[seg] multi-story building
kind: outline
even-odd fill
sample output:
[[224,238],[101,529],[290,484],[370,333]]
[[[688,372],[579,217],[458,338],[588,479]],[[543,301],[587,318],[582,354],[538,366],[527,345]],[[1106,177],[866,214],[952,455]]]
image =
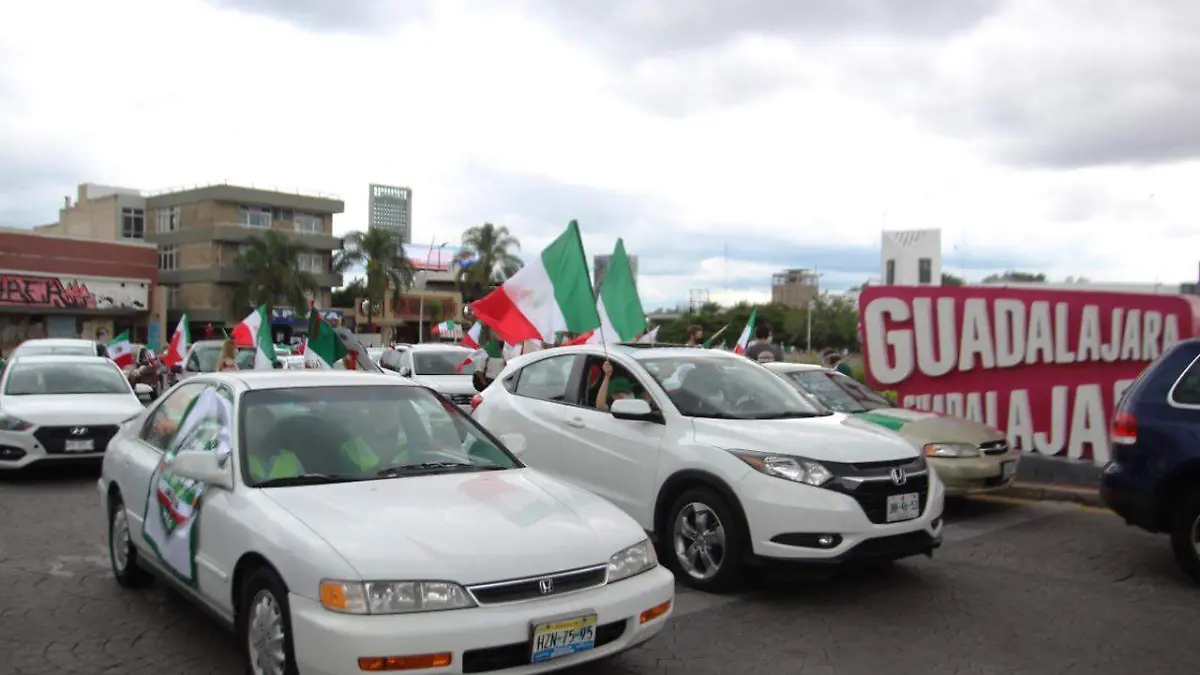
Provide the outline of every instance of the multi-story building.
[[881,276],[885,285],[897,285],[908,286],[927,285],[940,286],[942,273],[941,234],[940,229],[925,229],[923,230],[886,231],[882,232],[881,258]]
[[34,231],[43,234],[110,240],[142,241],[146,228],[145,198],[139,190],[85,183],[78,186],[76,199],[73,203],[70,196],[64,197],[64,206],[60,209],[58,222],[52,224],[35,227]]
[[[594,291],[598,293],[603,279],[607,272],[611,264],[612,254],[605,254],[593,256],[593,273]],[[638,276],[638,257],[635,255],[627,255],[631,272],[636,283]]]
[[411,188],[370,184],[368,225],[369,229],[382,229],[399,234],[403,243],[412,243],[412,193]]
[[819,273],[814,270],[801,268],[783,270],[773,275],[772,280],[772,303],[782,304],[794,309],[808,308],[810,302],[816,299],[820,294]]

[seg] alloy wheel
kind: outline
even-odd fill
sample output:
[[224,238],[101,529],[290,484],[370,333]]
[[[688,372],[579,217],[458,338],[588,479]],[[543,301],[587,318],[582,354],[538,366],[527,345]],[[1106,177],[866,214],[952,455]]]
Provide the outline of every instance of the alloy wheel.
[[118,504],[114,510],[110,535],[110,551],[113,565],[117,573],[124,572],[128,566],[131,541],[126,512],[123,504]]
[[676,556],[682,570],[695,579],[704,580],[712,578],[720,571],[726,553],[725,531],[720,519],[712,509],[703,503],[693,502],[683,507],[678,513],[675,520],[673,542]]
[[263,589],[256,594],[252,603],[247,634],[250,662],[251,667],[255,675],[284,675],[286,662],[283,617],[281,609],[273,594],[269,590]]

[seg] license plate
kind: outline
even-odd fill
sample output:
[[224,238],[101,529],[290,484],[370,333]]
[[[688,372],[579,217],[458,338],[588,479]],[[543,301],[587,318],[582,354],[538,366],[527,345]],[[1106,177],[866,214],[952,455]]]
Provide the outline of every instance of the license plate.
[[908,494],[892,495],[887,497],[887,522],[896,522],[914,519],[919,517],[920,513],[920,497],[919,493],[906,493]]
[[88,439],[86,440],[69,440],[65,441],[64,450],[66,452],[89,452],[94,451],[94,439]]
[[1001,478],[1003,481],[1007,481],[1015,475],[1016,467],[1016,461],[1008,461],[1001,464]]
[[594,649],[598,617],[594,615],[585,616],[535,625],[533,630],[531,663],[539,663],[556,658]]

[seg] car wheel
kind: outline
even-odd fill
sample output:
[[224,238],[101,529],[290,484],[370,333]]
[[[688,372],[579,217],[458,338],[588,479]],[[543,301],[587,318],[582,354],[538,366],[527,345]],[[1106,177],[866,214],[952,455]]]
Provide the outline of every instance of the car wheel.
[[133,544],[126,509],[120,496],[114,496],[110,502],[108,535],[109,541],[110,566],[119,585],[129,588],[142,588],[153,582],[153,576],[139,565],[137,549]]
[[744,561],[746,533],[742,532],[740,521],[724,498],[711,489],[700,487],[687,490],[675,502],[671,510],[666,530],[669,537],[667,556],[668,563],[684,582],[699,590],[716,592],[733,589],[743,581],[742,572]]
[[1176,558],[1180,566],[1196,583],[1200,584],[1200,491],[1195,491],[1183,500],[1181,507],[1176,513],[1171,532],[1172,547]]
[[251,575],[244,586],[239,613],[239,630],[247,665],[247,672],[251,675],[297,675],[290,623],[290,609],[288,603],[286,587],[276,573],[267,568],[260,568]]

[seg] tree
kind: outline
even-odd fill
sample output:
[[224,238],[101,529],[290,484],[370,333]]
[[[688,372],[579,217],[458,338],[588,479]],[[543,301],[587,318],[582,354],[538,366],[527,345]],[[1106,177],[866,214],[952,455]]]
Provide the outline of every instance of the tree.
[[[850,297],[826,293],[814,299],[812,311],[812,345],[815,350],[829,347],[854,349],[858,343],[858,313],[854,302]],[[745,326],[754,307],[744,302],[729,308],[722,308],[714,303],[707,303],[696,311],[688,313],[676,320],[664,323],[660,326],[659,341],[669,343],[679,343],[685,340],[687,327],[694,324],[702,327],[709,338],[724,326],[729,326],[716,343],[734,344]],[[794,309],[781,304],[770,303],[758,306],[758,323],[772,326],[775,342],[801,347],[806,347],[808,335],[808,308]]]
[[297,311],[307,308],[309,302],[308,295],[319,292],[318,282],[313,275],[300,269],[299,256],[310,252],[310,248],[273,230],[267,230],[260,236],[252,237],[245,242],[237,257],[237,265],[245,273],[245,278],[237,288],[231,301],[230,313],[239,322],[251,306],[285,304]]
[[341,308],[354,307],[357,299],[365,296],[366,292],[366,287],[365,282],[361,279],[356,279],[341,288],[332,292],[331,301],[332,306]]
[[1011,270],[998,275],[994,274],[984,278],[983,283],[1001,283],[1005,282],[1018,283],[1038,283],[1047,281],[1046,275],[1042,273],[1031,273]]
[[946,286],[963,286],[965,283],[961,277],[948,273],[942,273],[941,278],[941,285]]
[[457,281],[460,291],[468,302],[483,296],[491,286],[503,282],[517,272],[522,266],[522,262],[513,252],[520,250],[520,241],[504,226],[496,226],[490,223],[485,223],[479,226],[469,228],[463,233],[461,255],[465,258],[474,258],[475,262],[468,266],[460,267]]
[[366,274],[364,294],[368,301],[367,314],[368,328],[372,324],[374,309],[383,303],[388,288],[398,293],[412,287],[415,270],[404,249],[399,235],[383,229],[370,229],[365,232],[353,231],[344,238],[342,250],[334,257],[333,270],[338,273],[344,273],[353,266],[363,266]]

